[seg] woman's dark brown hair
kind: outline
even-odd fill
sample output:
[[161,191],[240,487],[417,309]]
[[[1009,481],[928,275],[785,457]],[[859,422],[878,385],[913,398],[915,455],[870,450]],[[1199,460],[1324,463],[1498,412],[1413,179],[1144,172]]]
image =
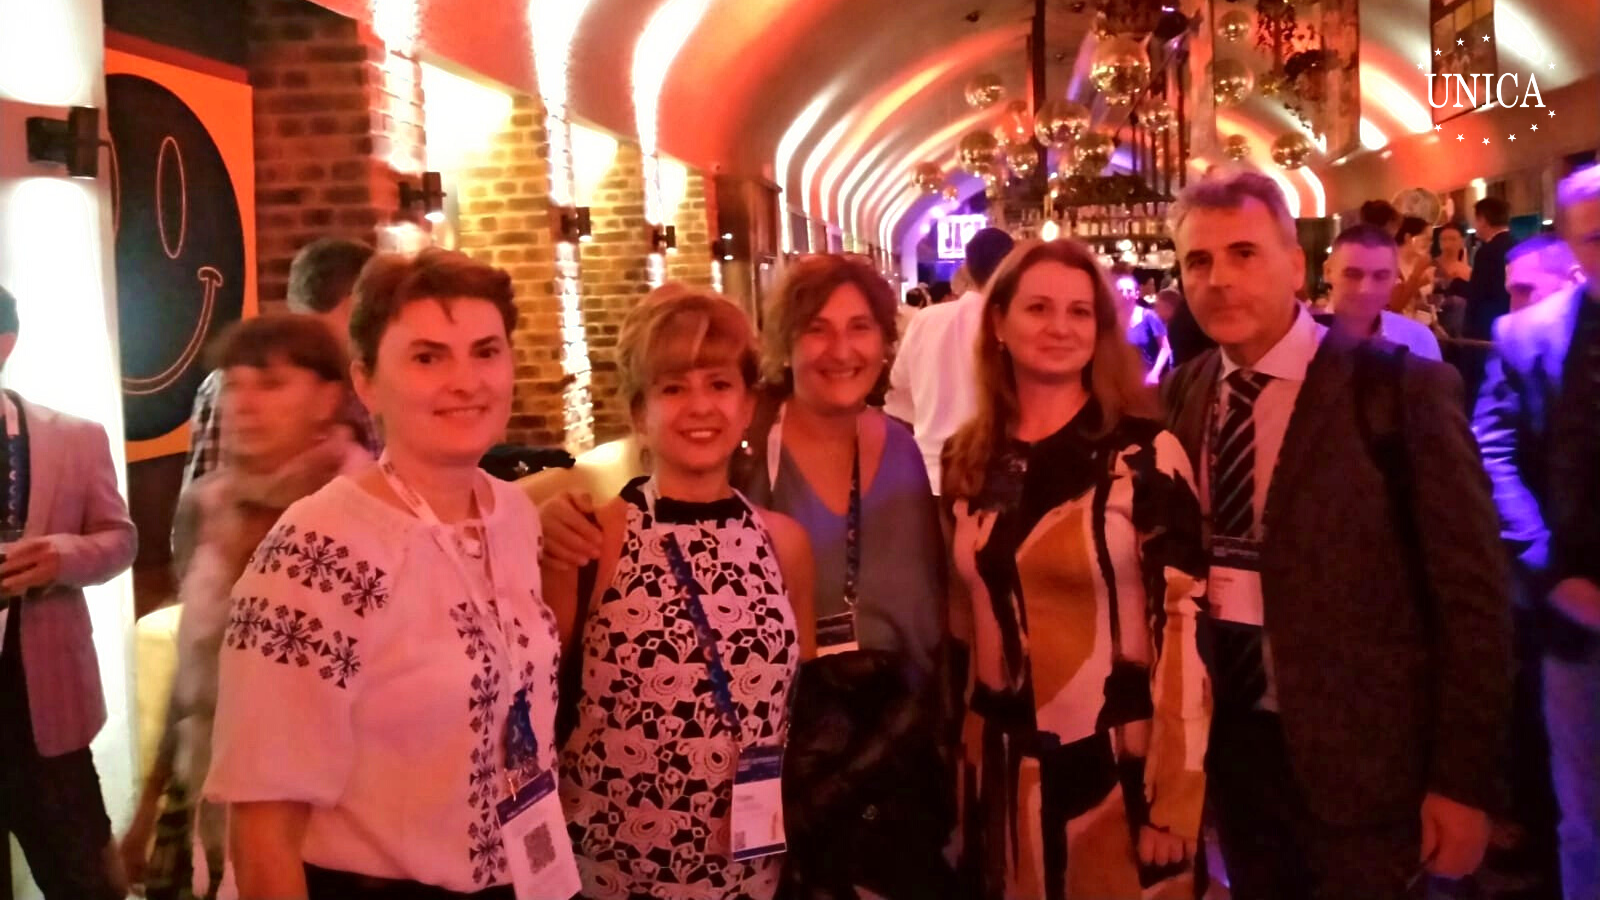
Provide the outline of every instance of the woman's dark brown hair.
[[1120,318],[1117,296],[1091,251],[1078,241],[1064,239],[1046,242],[1034,240],[1018,243],[996,271],[988,286],[978,341],[976,345],[977,414],[948,441],[942,472],[944,497],[974,497],[981,491],[990,461],[1011,426],[1017,421],[1020,409],[1012,360],[998,339],[997,321],[1006,314],[1027,271],[1040,263],[1056,262],[1089,275],[1093,289],[1096,338],[1093,355],[1083,373],[1084,383],[1101,408],[1101,433],[1110,432],[1124,416],[1155,416],[1157,403],[1145,383],[1142,361],[1126,337],[1125,323]]
[[899,302],[892,287],[871,265],[859,259],[840,254],[818,254],[801,258],[788,266],[781,284],[768,305],[761,335],[763,380],[772,385],[787,385],[786,373],[792,348],[802,332],[826,305],[836,290],[847,285],[855,286],[865,297],[874,320],[882,333],[886,347],[892,347],[897,339],[897,314]]
[[475,260],[459,252],[428,248],[413,256],[396,253],[377,254],[367,263],[355,285],[355,302],[350,321],[350,335],[356,358],[368,372],[376,369],[378,349],[383,334],[405,306],[412,302],[425,299],[439,302],[449,314],[450,301],[462,298],[480,299],[492,303],[501,315],[508,340],[515,330],[518,317],[510,275],[503,270]]
[[342,382],[348,375],[348,357],[338,337],[319,320],[308,315],[280,313],[265,315],[233,323],[213,342],[208,352],[208,360],[212,368],[223,369],[241,366],[263,369],[278,361],[309,371],[325,382]]

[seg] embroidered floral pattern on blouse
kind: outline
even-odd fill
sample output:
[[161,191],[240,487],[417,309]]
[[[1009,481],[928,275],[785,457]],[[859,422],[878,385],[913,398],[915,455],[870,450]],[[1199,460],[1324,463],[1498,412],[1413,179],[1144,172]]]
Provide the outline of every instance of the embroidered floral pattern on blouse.
[[361,662],[355,648],[357,640],[338,631],[323,637],[323,625],[320,619],[284,605],[273,607],[266,597],[245,596],[237,599],[231,612],[224,639],[226,646],[236,650],[259,649],[263,656],[277,663],[304,668],[316,661],[323,663],[317,670],[319,677],[343,689],[360,670]]
[[326,594],[337,592],[343,605],[350,607],[358,617],[365,617],[369,611],[382,609],[387,605],[390,592],[387,575],[384,570],[361,559],[349,564],[350,550],[330,536],[312,531],[301,532],[291,523],[275,529],[259,546],[249,564],[260,574],[283,572],[303,587],[315,589]]
[[478,738],[478,746],[472,753],[472,771],[469,777],[470,799],[478,815],[478,821],[469,825],[469,843],[475,881],[486,886],[507,872],[508,866],[494,811],[499,789],[496,726],[500,721],[497,712],[502,707],[501,675],[483,623],[475,607],[470,602],[460,602],[450,610],[450,617],[456,625],[458,636],[462,638],[468,658],[481,664],[481,671],[472,677],[468,702],[472,727]]

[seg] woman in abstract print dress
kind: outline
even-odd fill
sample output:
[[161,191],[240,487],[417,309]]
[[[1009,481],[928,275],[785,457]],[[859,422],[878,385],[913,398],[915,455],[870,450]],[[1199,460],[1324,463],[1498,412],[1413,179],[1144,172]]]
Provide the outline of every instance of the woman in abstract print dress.
[[985,900],[1098,900],[1188,896],[1204,786],[1203,763],[1209,717],[1208,689],[1194,631],[1205,570],[1200,538],[1200,511],[1186,458],[1175,438],[1149,417],[1137,356],[1125,342],[1110,287],[1085,248],[1071,241],[1020,244],[993,277],[979,340],[980,413],[945,447],[943,496],[950,502],[954,564],[968,602],[951,617],[958,637],[971,645],[972,679],[958,779],[961,808],[956,844],[971,896]]

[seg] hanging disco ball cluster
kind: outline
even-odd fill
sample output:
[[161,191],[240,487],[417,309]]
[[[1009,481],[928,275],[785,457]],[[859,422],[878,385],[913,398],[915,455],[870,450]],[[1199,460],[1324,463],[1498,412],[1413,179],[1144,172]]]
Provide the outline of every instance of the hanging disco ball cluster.
[[1115,35],[1100,39],[1090,63],[1089,80],[1110,104],[1120,106],[1132,103],[1149,85],[1151,76],[1150,61],[1141,42],[1127,35]]
[[[1259,75],[1242,60],[1230,58],[1216,58],[1208,67],[1215,105],[1219,108],[1238,107],[1254,95],[1283,101],[1304,124],[1311,125],[1305,102],[1299,99],[1299,89],[1289,76],[1295,69],[1296,59],[1306,54],[1297,54],[1285,64],[1276,50],[1286,38],[1309,40],[1316,33],[1298,22],[1293,3],[1288,0],[1259,0],[1257,10],[1231,0],[1229,7],[1216,18],[1214,28],[1218,46],[1242,44],[1256,33],[1258,46],[1272,47],[1275,61],[1269,70]],[[1302,131],[1283,132],[1271,145],[1271,158],[1280,167],[1291,170],[1305,167],[1315,153],[1315,145]],[[1242,135],[1231,135],[1223,141],[1223,152],[1230,160],[1241,161],[1249,155],[1249,144]]]

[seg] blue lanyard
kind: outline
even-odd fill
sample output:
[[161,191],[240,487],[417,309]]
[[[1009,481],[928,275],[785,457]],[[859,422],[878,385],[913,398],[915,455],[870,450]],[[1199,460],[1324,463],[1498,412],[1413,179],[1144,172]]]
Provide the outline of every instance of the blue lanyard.
[[668,533],[665,537],[665,550],[675,578],[684,592],[689,614],[705,656],[714,700],[738,743],[743,741],[742,726],[732,698],[730,676],[723,663],[717,636],[709,621],[703,605],[701,589],[675,535]]

